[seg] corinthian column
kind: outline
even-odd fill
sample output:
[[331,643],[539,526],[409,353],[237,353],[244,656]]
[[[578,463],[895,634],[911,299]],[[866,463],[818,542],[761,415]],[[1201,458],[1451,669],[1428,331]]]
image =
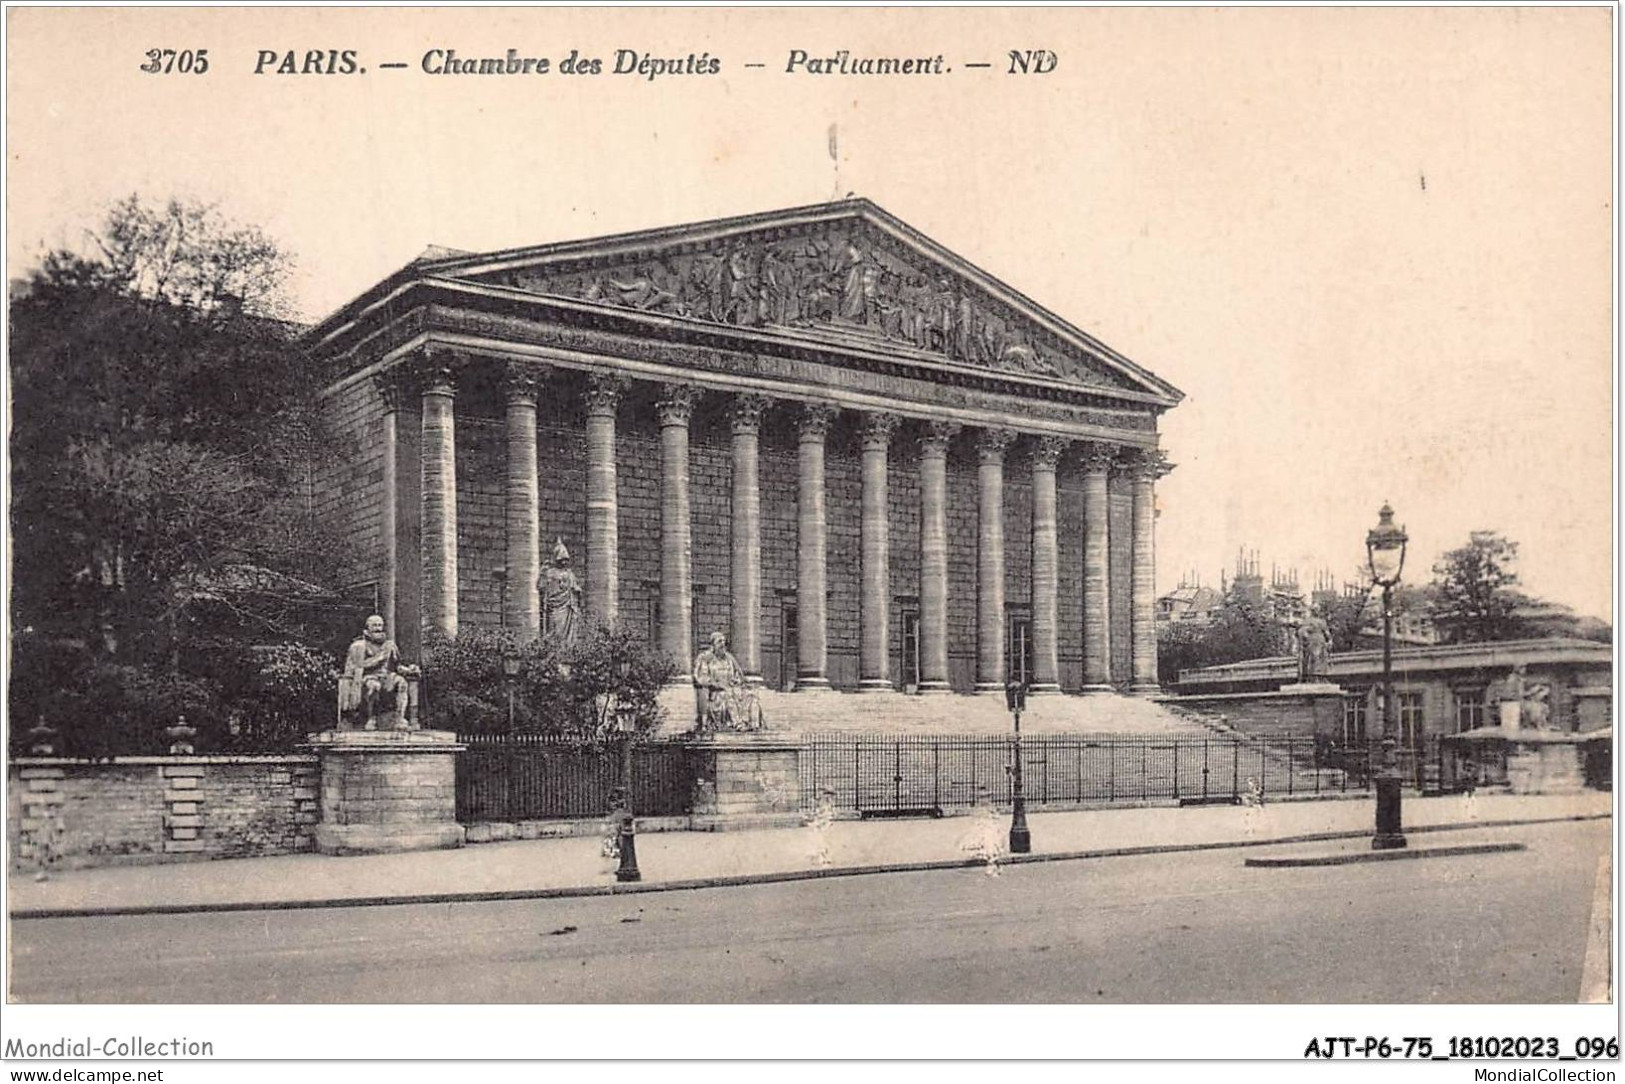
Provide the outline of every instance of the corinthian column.
[[667,383],[656,405],[661,435],[662,457],[661,526],[660,647],[679,667],[674,681],[687,683],[692,662],[692,556],[689,477],[689,425],[697,393],[693,387]]
[[976,691],[1003,693],[1006,673],[1005,559],[1003,521],[1003,471],[1005,451],[1015,435],[1004,429],[984,429],[977,436],[979,496],[977,622],[977,666]]
[[1157,645],[1155,625],[1155,587],[1154,528],[1155,516],[1154,483],[1171,468],[1158,450],[1142,451],[1135,459],[1132,469],[1131,625],[1132,693],[1147,695],[1160,691],[1157,669]]
[[1083,463],[1084,533],[1083,601],[1084,611],[1084,693],[1111,692],[1110,638],[1108,502],[1108,480],[1114,454],[1112,446],[1092,444],[1086,448]]
[[504,603],[504,625],[524,640],[540,635],[540,596],[538,586],[540,568],[538,459],[537,454],[537,370],[510,365],[504,385],[506,405],[506,484],[505,488],[506,592]]
[[1069,442],[1065,438],[1046,436],[1035,441],[1032,453],[1032,621],[1034,664],[1032,692],[1037,694],[1059,692],[1057,644],[1058,614],[1057,517],[1056,471],[1059,460]]
[[833,406],[809,403],[804,407],[799,429],[798,544],[797,556],[798,642],[798,672],[796,690],[828,688],[827,667],[826,575],[827,532],[825,508],[825,441],[829,426],[837,411]]
[[947,648],[947,596],[946,461],[948,447],[959,428],[957,422],[934,421],[927,423],[921,439],[920,462],[921,519],[920,534],[920,693],[942,693],[950,691]]
[[861,550],[860,691],[889,691],[892,687],[889,669],[889,603],[890,599],[888,487],[888,450],[898,420],[895,415],[875,413],[865,416],[862,440]]
[[423,618],[425,626],[450,638],[458,634],[458,560],[454,409],[456,365],[448,359],[433,356],[421,369],[421,539],[423,590]]
[[749,685],[762,685],[760,650],[761,574],[760,567],[761,538],[758,452],[761,414],[768,404],[766,396],[740,395],[734,400],[732,414],[732,556],[731,567],[732,647]]
[[400,372],[397,368],[374,376],[374,385],[382,400],[382,503],[381,514],[382,566],[380,578],[382,615],[391,634],[398,642],[402,637],[398,622],[401,587],[399,569],[399,525],[400,413],[404,390]]
[[587,513],[587,560],[585,593],[588,610],[593,619],[604,625],[614,624],[618,615],[618,528],[616,460],[616,415],[624,383],[620,378],[594,374],[589,376],[585,395],[587,468],[586,487]]

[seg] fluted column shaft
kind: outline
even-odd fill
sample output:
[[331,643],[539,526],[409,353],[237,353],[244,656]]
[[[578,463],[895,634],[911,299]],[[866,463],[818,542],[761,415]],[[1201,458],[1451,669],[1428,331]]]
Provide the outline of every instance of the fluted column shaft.
[[949,692],[947,641],[947,585],[946,476],[948,447],[960,427],[955,423],[937,421],[928,423],[922,437],[920,455],[921,522],[920,531],[920,622],[919,627],[920,693]]
[[451,638],[458,634],[458,567],[455,438],[455,371],[452,365],[436,361],[425,366],[422,372],[421,469],[421,547],[423,567],[423,617],[426,627]]
[[398,374],[391,372],[375,377],[375,384],[383,403],[382,426],[382,494],[381,524],[383,563],[380,578],[381,609],[388,631],[398,640],[402,634],[398,626],[400,587],[399,562],[399,528],[400,410],[403,389]]
[[660,647],[679,667],[675,680],[686,683],[692,662],[692,551],[690,505],[689,425],[696,396],[695,389],[681,385],[666,385],[657,406],[662,452],[661,523]]
[[825,506],[825,442],[829,426],[836,412],[835,408],[822,405],[809,405],[803,408],[798,437],[798,547],[797,551],[798,643],[798,665],[797,690],[828,688],[826,595],[827,525]]
[[1084,541],[1083,599],[1084,611],[1084,692],[1101,692],[1111,690],[1109,574],[1109,504],[1108,481],[1114,451],[1106,445],[1092,445],[1086,451],[1083,465]]
[[1005,553],[1004,548],[1003,507],[1004,454],[1014,435],[1008,430],[990,429],[981,431],[977,438],[979,497],[977,614],[977,668],[976,689],[980,692],[1003,692],[1006,675]]
[[890,442],[897,423],[896,415],[872,414],[866,417],[862,437],[861,560],[860,661],[860,690],[875,691],[892,689],[889,662],[889,607],[890,603],[888,455]]
[[506,589],[503,624],[522,640],[539,636],[541,614],[539,584],[540,566],[538,455],[537,451],[537,389],[535,372],[512,368],[505,382],[506,416],[506,478],[505,493]]
[[1057,466],[1067,444],[1062,438],[1044,437],[1035,442],[1032,458],[1032,615],[1033,661],[1032,692],[1039,693],[1059,691],[1057,640],[1058,620]]
[[764,396],[743,395],[734,400],[732,418],[732,484],[731,637],[733,650],[749,685],[761,684],[760,625],[761,605],[759,451],[760,417],[768,402]]
[[604,625],[614,624],[618,617],[618,526],[616,451],[616,417],[623,384],[616,378],[594,375],[589,377],[586,393],[587,509],[587,562],[585,591],[587,608],[592,618]]
[[1155,621],[1155,567],[1154,544],[1155,516],[1154,483],[1168,468],[1159,451],[1140,452],[1132,468],[1131,615],[1131,651],[1132,692],[1146,694],[1159,691]]

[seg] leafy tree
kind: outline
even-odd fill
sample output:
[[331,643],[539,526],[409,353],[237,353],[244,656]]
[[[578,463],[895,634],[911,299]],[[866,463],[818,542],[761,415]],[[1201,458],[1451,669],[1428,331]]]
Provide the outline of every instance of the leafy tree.
[[1360,635],[1373,619],[1380,619],[1380,604],[1374,604],[1370,592],[1347,593],[1318,600],[1314,606],[1315,613],[1327,623],[1330,636],[1329,651],[1336,652],[1353,650],[1360,646]]
[[1173,623],[1163,629],[1159,636],[1159,672],[1166,681],[1175,681],[1180,670],[1211,666],[1278,655],[1286,650],[1284,629],[1259,602],[1233,592],[1215,613],[1214,621],[1209,626],[1199,628]]
[[15,629],[45,646],[14,651],[14,666],[37,659],[45,669],[12,685],[12,707],[27,716],[47,709],[51,673],[57,689],[78,687],[73,675],[123,675],[132,697],[155,711],[170,711],[167,699],[139,696],[137,675],[160,669],[209,682],[228,659],[199,640],[211,632],[262,643],[312,635],[307,619],[314,607],[330,602],[347,554],[341,540],[319,528],[309,508],[309,462],[333,438],[320,425],[313,364],[295,345],[283,290],[291,260],[257,228],[232,223],[211,206],[172,201],[158,206],[133,196],[112,206],[84,253],[52,252],[11,293],[13,620]]
[[1496,531],[1471,531],[1467,545],[1445,553],[1434,566],[1433,590],[1434,594],[1433,619],[1445,642],[1464,643],[1514,639],[1523,633],[1514,611],[1520,598],[1513,589],[1519,582],[1514,568],[1518,546]]
[[1164,684],[1176,682],[1181,671],[1209,665],[1210,656],[1206,644],[1207,628],[1177,621],[1168,623],[1159,630],[1158,641],[1158,672]]

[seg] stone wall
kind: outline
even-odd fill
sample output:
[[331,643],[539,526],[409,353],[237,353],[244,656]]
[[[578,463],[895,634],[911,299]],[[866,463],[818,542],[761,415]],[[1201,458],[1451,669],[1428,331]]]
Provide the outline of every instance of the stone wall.
[[96,763],[49,757],[18,758],[9,762],[8,834],[14,868],[35,869],[48,857],[55,866],[66,868],[207,858],[274,855],[310,850],[318,814],[317,763],[312,756],[132,756]]
[[1160,703],[1176,712],[1185,711],[1212,721],[1222,720],[1224,725],[1249,737],[1270,741],[1322,736],[1333,740],[1341,734],[1344,695],[1337,693],[1305,693],[1278,691],[1268,692],[1181,696],[1157,698]]
[[[379,580],[385,575],[383,539],[383,401],[370,380],[355,381],[327,397],[325,419],[338,446],[313,464],[312,485],[315,514],[324,521],[336,525],[353,544],[361,562],[351,573],[357,582]],[[417,413],[402,416],[402,430],[419,423]]]

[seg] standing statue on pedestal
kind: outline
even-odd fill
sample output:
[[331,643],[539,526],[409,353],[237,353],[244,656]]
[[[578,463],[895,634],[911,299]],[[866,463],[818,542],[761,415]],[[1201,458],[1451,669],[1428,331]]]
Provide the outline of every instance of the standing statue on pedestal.
[[744,674],[735,657],[728,651],[725,634],[718,630],[710,637],[710,646],[696,656],[693,674],[697,700],[697,733],[708,733],[719,731],[753,731],[763,729],[763,719],[756,696],[744,686]]
[[388,637],[383,617],[374,614],[366,620],[363,633],[349,648],[339,686],[339,729],[411,729],[409,679],[417,676],[417,668],[401,663],[398,648]]
[[562,540],[557,539],[553,550],[551,563],[544,571],[537,585],[541,595],[542,637],[559,647],[567,648],[574,645],[580,631],[583,587],[570,567],[570,555]]
[[1487,691],[1486,700],[1491,707],[1494,724],[1507,731],[1518,731],[1523,724],[1523,713],[1526,696],[1526,670],[1525,663],[1516,663],[1505,678],[1492,684]]
[[1297,636],[1299,671],[1299,681],[1306,684],[1326,682],[1329,671],[1330,630],[1326,621],[1317,615],[1311,614],[1301,621],[1296,630]]

